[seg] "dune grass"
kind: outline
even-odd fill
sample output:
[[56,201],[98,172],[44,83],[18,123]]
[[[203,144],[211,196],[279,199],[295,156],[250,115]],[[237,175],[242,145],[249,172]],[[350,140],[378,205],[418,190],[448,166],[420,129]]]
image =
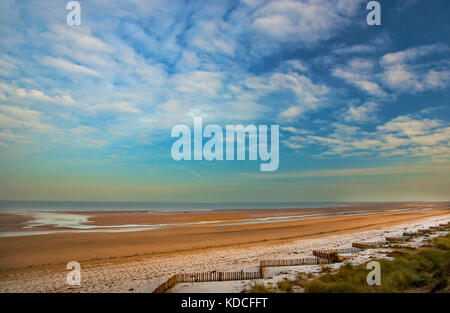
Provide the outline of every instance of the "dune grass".
[[[366,281],[367,274],[369,273],[365,265],[354,266],[349,263],[345,264],[335,273],[327,273],[315,279],[305,279],[304,275],[299,275],[298,279],[294,280],[284,280],[278,283],[276,287],[266,290],[269,292],[292,292],[294,286],[298,286],[303,287],[305,292],[312,293],[338,292],[345,293],[372,293],[376,292],[387,293],[410,292],[450,292],[450,235],[438,237],[431,241],[429,247],[414,250],[408,249],[395,250],[392,255],[395,259],[391,261],[387,260],[378,260],[381,266],[381,285],[377,286],[369,286]],[[251,292],[259,292],[258,287],[249,291]]]
[[418,291],[426,292],[449,291],[450,265],[450,235],[436,238],[432,241],[433,247],[425,248],[407,252],[401,251],[394,252],[392,255],[395,259],[392,261],[384,260],[380,260],[381,270],[381,286],[369,286],[366,282],[366,278],[368,271],[364,265],[354,266],[350,264],[346,264],[341,267],[337,273],[324,275],[314,280],[307,282],[304,286],[305,292],[386,292],[391,293],[395,292]]
[[263,284],[253,284],[248,292],[253,293],[273,293],[277,291],[273,288],[267,287]]

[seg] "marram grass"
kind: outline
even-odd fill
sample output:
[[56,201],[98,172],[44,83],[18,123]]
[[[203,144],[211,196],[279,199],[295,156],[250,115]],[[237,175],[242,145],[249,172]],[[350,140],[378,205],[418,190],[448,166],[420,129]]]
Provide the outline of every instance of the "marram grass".
[[369,271],[365,264],[354,266],[348,263],[344,265],[335,273],[328,273],[314,279],[307,279],[301,275],[295,280],[284,280],[278,283],[276,287],[266,287],[261,284],[255,284],[249,292],[293,292],[294,286],[303,287],[305,292],[310,293],[372,293],[376,292],[383,293],[414,292],[450,292],[450,235],[434,238],[430,247],[422,248],[416,250],[406,249],[398,250],[393,253],[394,260],[379,260],[381,267],[381,285],[377,286],[369,286],[366,281],[366,277]]

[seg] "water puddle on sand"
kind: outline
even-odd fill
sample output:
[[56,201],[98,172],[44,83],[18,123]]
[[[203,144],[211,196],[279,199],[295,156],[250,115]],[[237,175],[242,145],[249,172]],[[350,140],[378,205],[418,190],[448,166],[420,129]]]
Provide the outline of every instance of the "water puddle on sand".
[[[166,224],[145,225],[139,224],[107,225],[91,225],[92,221],[90,220],[93,216],[82,214],[51,212],[14,212],[14,214],[30,217],[31,221],[24,222],[24,226],[21,227],[27,231],[1,232],[0,237],[10,237],[36,235],[67,233],[107,232],[130,232],[156,229],[168,225]],[[32,230],[39,227],[50,227],[55,229],[43,230]]]

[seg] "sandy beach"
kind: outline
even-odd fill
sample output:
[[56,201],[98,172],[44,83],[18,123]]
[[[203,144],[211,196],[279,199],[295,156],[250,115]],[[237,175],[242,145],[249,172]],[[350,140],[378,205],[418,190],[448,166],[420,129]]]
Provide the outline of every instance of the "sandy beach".
[[[328,247],[349,242],[352,238],[376,236],[388,231],[397,231],[402,227],[420,227],[428,223],[450,220],[449,203],[374,203],[368,204],[349,204],[341,208],[293,209],[220,210],[203,212],[59,212],[55,215],[39,215],[34,212],[16,213],[7,212],[0,215],[0,247],[0,292],[150,292],[165,279],[173,274],[217,270],[241,270],[256,266],[262,257],[307,253],[314,246]],[[69,287],[66,283],[66,264],[70,261],[79,261],[82,269],[82,284],[78,287]],[[59,214],[72,215],[62,219]]]

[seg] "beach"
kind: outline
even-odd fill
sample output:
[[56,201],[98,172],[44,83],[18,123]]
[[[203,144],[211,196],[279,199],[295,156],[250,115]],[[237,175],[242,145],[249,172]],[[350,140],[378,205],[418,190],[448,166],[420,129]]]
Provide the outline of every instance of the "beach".
[[[447,202],[426,203],[386,203],[348,204],[342,207],[189,211],[169,212],[165,211],[31,212],[0,212],[0,292],[150,292],[166,279],[174,274],[220,270],[224,271],[254,269],[262,258],[277,257],[310,253],[313,248],[331,248],[335,245],[350,244],[353,238],[367,239],[388,232],[450,220],[450,208]],[[82,271],[82,286],[67,286],[66,281],[66,264],[71,261],[79,261]]]

